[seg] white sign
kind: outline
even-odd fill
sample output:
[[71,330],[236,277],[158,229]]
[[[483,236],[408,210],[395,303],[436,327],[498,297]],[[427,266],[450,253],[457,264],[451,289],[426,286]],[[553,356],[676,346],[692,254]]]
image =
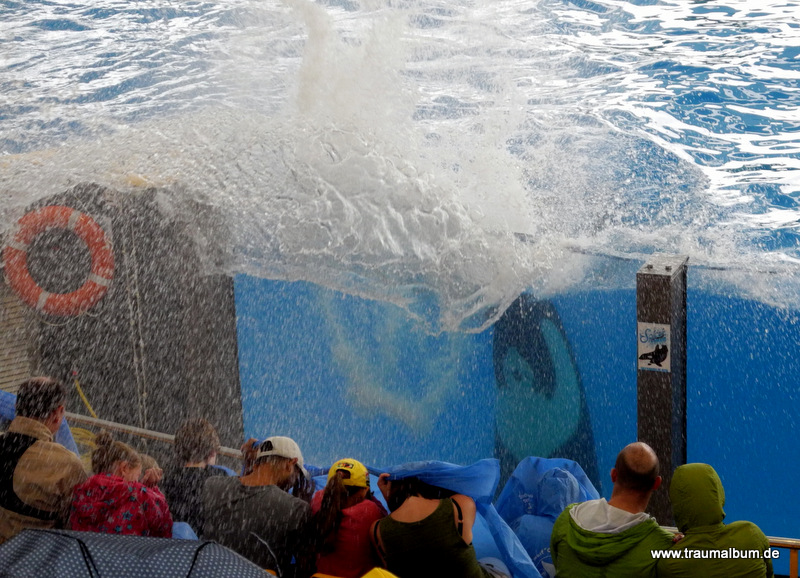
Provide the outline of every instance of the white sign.
[[670,372],[671,345],[670,334],[670,326],[666,324],[645,323],[637,322],[637,341],[638,369],[666,372]]

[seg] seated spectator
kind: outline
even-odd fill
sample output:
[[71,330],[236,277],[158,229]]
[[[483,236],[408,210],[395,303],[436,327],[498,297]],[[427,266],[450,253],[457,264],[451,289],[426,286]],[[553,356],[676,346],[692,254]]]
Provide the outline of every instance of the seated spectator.
[[[755,550],[764,553],[769,547],[769,542],[765,535],[755,524],[745,521],[736,521],[726,525],[722,522],[726,515],[723,509],[725,501],[724,488],[714,468],[708,464],[694,463],[681,466],[676,469],[670,487],[670,497],[675,520],[679,530],[685,536],[671,548],[678,550],[726,550],[733,548],[740,551]],[[768,578],[774,575],[771,558],[715,558],[702,556],[702,557],[663,559],[658,562],[658,576],[665,578],[695,577],[714,578]]]
[[305,577],[313,573],[314,558],[309,527],[311,512],[308,502],[311,487],[299,447],[291,438],[276,436],[257,443],[252,462],[247,464],[246,474],[239,478],[219,476],[208,479],[204,485],[203,496],[205,519],[203,534],[206,539],[214,540],[238,553],[263,568],[279,572],[284,577]]
[[102,432],[96,436],[96,448],[92,454],[92,468],[95,474],[85,482],[75,488],[70,523],[72,530],[114,534],[165,537],[172,537],[172,519],[166,500],[156,485],[161,477],[160,469],[148,469],[142,477],[142,458],[132,447],[118,441],[114,441],[107,432]]
[[197,535],[202,538],[203,527],[205,522],[203,510],[203,485],[210,477],[227,475],[225,470],[215,467],[217,455],[220,445],[218,434],[213,426],[206,419],[190,419],[182,423],[175,436],[175,452],[178,463],[168,468],[161,486],[175,521],[188,523]]
[[317,547],[317,572],[344,578],[359,578],[381,563],[376,557],[370,541],[370,529],[373,523],[388,514],[370,491],[369,471],[364,465],[353,459],[343,459],[336,462],[329,470],[327,484],[324,490],[316,492],[311,503]]
[[656,577],[656,560],[651,554],[652,550],[669,548],[672,544],[672,535],[660,527],[655,519],[645,513],[651,495],[661,484],[658,459],[654,451],[646,444],[638,442],[627,445],[618,455],[615,466],[611,471],[613,486],[611,499],[607,502],[602,498],[571,505],[565,509],[555,522],[551,538],[551,554],[558,578],[584,578],[625,576],[636,577]]
[[144,478],[147,474],[148,470],[156,470],[159,474],[163,475],[163,472],[160,467],[157,461],[152,456],[143,453],[139,453],[141,460],[141,473],[140,478],[138,481],[142,482]]
[[[7,431],[10,424],[16,416],[16,412],[15,407],[17,398],[16,394],[0,390],[0,433]],[[62,418],[61,424],[53,436],[53,441],[61,445],[76,455],[80,456],[79,450],[66,419]]]
[[64,417],[66,394],[63,384],[55,380],[41,377],[31,379],[21,384],[15,402],[16,416],[10,424],[8,431],[0,436],[0,544],[19,533],[23,528],[60,528],[65,526],[68,520],[73,490],[75,486],[86,480],[87,476],[79,457],[52,440]]
[[470,497],[427,484],[415,477],[411,477],[389,481],[389,474],[380,474],[378,485],[392,514],[373,524],[371,531],[373,543],[386,569],[400,578],[439,578],[443,576],[457,576],[461,578],[477,578],[508,577],[508,571],[499,560],[493,560],[493,564],[479,564],[472,543],[472,530],[476,517],[476,504]]
[[540,479],[534,496],[532,496],[530,513],[525,514],[510,524],[541,574],[545,577],[555,577],[555,571],[550,550],[550,539],[555,521],[567,506],[582,501],[579,484],[573,475],[567,471],[559,468],[554,468],[544,473]]
[[555,521],[568,505],[601,497],[579,463],[567,459],[528,457],[520,462],[504,487],[495,505],[497,511],[513,530],[543,578],[551,578],[556,575],[550,551],[550,539]]
[[539,508],[521,517],[509,525],[519,538],[537,568],[544,578],[551,578],[555,576],[555,571],[550,550],[550,538],[555,521],[562,511],[569,505],[580,501],[580,490],[577,480],[568,471],[557,468],[553,468],[545,473],[540,480],[537,494],[534,499]]

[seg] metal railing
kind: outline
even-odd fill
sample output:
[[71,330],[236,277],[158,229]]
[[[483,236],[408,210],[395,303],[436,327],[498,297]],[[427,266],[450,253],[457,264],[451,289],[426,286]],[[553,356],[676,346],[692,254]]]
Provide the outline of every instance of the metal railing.
[[[800,539],[767,536],[771,548],[782,549],[789,549],[790,570],[789,578],[798,578],[799,566]],[[664,529],[674,534],[678,533],[678,529],[675,527],[663,526]]]
[[[86,425],[101,428],[110,431],[120,432],[137,436],[146,439],[155,440],[171,444],[175,444],[174,440],[175,436],[154,431],[91,417],[73,413],[67,411],[66,418],[69,423],[74,424]],[[242,459],[242,455],[241,450],[222,446],[216,454],[237,459]]]
[[800,550],[800,539],[785,538],[779,537],[773,537],[767,536],[771,547],[781,549],[789,549],[790,557],[790,578],[798,578],[799,567],[798,562],[798,553]]

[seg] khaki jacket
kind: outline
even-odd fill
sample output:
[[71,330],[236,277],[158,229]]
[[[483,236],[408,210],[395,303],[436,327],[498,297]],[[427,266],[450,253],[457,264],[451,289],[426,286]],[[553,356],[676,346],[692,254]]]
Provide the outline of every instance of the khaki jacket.
[[21,457],[13,474],[13,490],[24,503],[39,509],[59,513],[59,519],[55,521],[39,519],[18,514],[0,507],[0,544],[11,538],[25,528],[48,528],[65,526],[68,520],[74,487],[87,479],[87,475],[80,460],[75,454],[53,441],[53,435],[43,423],[33,419],[17,416],[10,425],[8,431],[31,436],[38,439]]

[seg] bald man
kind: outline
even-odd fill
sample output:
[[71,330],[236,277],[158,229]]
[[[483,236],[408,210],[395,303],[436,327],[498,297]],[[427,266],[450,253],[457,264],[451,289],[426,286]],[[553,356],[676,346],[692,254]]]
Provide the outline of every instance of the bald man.
[[668,549],[672,544],[672,534],[660,528],[656,520],[644,512],[653,492],[660,487],[662,479],[659,474],[659,461],[654,451],[646,444],[637,442],[628,445],[618,454],[615,466],[611,471],[613,490],[609,502],[602,498],[568,506],[555,522],[551,538],[551,553],[558,578],[655,577],[657,559],[652,556],[651,550]]

